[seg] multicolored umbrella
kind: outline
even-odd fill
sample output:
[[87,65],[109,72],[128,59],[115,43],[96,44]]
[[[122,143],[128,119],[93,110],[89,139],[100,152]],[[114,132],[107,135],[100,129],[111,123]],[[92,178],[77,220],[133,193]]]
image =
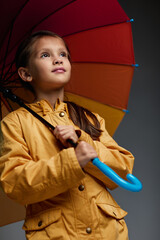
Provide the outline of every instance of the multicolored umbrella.
[[[72,60],[72,77],[69,83],[66,87],[66,95],[68,99],[85,107],[94,112],[98,112],[106,121],[106,127],[111,136],[112,135],[127,111],[127,105],[135,64],[133,46],[131,25],[130,20],[116,0],[73,0],[75,1],[63,0],[55,1],[51,0],[41,1],[36,0],[18,1],[19,0],[10,2],[10,10],[8,10],[8,1],[4,2],[1,11],[0,21],[4,23],[1,28],[0,45],[0,67],[1,71],[0,78],[0,84],[4,87],[10,87],[16,95],[28,102],[32,102],[32,96],[20,86],[14,64],[14,57],[18,45],[29,33],[44,29],[55,32],[64,37],[70,48]],[[1,194],[0,205],[2,209],[0,213],[4,215],[1,225],[20,220],[24,218],[24,211],[16,209],[16,214],[14,214],[15,207],[13,202]],[[18,107],[13,102],[5,98],[1,93],[0,97],[1,101],[1,117],[5,116],[8,112]],[[12,204],[11,210],[8,208],[9,204]],[[15,205],[19,209],[19,205]],[[6,203],[7,209],[5,209]]]

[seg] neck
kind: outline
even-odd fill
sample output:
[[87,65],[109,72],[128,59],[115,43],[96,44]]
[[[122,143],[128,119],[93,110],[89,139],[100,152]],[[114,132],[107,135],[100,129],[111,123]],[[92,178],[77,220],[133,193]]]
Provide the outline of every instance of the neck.
[[62,102],[64,99],[64,88],[60,89],[59,89],[48,92],[46,92],[48,93],[39,91],[36,93],[36,97],[37,96],[35,101],[39,101],[43,99],[46,99],[52,106],[54,108],[56,101],[59,98]]

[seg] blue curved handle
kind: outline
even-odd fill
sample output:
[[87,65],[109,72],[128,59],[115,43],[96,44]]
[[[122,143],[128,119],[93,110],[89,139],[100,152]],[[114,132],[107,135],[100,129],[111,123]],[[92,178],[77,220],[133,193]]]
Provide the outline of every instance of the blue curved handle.
[[108,166],[100,161],[99,158],[94,158],[92,161],[93,164],[98,168],[108,177],[114,182],[120,186],[121,187],[125,189],[130,191],[137,192],[141,191],[142,187],[142,183],[133,175],[131,174],[127,174],[127,176],[126,176],[129,181],[131,181],[131,183],[126,181],[123,179]]

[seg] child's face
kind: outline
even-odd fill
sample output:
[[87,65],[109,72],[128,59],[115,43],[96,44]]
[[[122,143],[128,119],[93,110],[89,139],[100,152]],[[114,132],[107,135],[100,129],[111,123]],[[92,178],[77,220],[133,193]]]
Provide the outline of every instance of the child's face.
[[63,87],[69,81],[71,73],[71,66],[70,62],[68,58],[68,52],[66,48],[62,39],[54,37],[46,36],[39,39],[33,44],[32,49],[32,53],[29,61],[29,65],[28,68],[31,75],[31,76],[33,87],[42,91],[46,91],[56,89]]

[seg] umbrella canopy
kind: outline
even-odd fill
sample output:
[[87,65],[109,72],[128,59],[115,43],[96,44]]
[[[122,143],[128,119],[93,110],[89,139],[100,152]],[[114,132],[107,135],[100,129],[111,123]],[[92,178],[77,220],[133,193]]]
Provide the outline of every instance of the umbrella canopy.
[[[32,102],[33,96],[23,89],[20,88],[20,84],[17,79],[17,74],[15,71],[14,58],[17,47],[24,38],[31,33],[42,29],[52,31],[57,33],[65,39],[69,46],[71,52],[72,62],[72,77],[65,89],[67,98],[89,109],[94,112],[98,112],[106,121],[106,125],[108,132],[112,135],[118,126],[126,111],[135,64],[132,37],[132,33],[130,20],[116,0],[61,0],[57,1],[49,0],[44,1],[32,0],[17,1],[8,2],[8,1],[3,2],[1,9],[0,21],[4,23],[1,27],[0,46],[0,67],[1,71],[0,78],[0,84],[4,86],[11,87],[16,94],[28,102]],[[20,220],[24,218],[24,208],[6,198],[2,192],[0,195],[0,203],[2,218],[0,226]],[[18,107],[9,100],[0,95],[1,103],[0,105],[3,118],[9,111]],[[8,10],[8,4],[11,6]]]
[[[56,32],[64,38],[68,44],[71,51],[72,61],[72,77],[70,82],[66,88],[68,99],[80,104],[94,112],[98,112],[101,116],[105,118],[108,132],[113,135],[125,113],[121,110],[126,110],[127,106],[130,88],[134,70],[133,64],[135,64],[133,48],[131,25],[127,16],[116,0],[80,0],[74,1],[64,0],[54,1],[50,0],[44,1],[31,0],[27,1],[12,1],[11,12],[8,12],[8,4],[6,0],[3,4],[4,11],[0,17],[1,22],[7,22],[2,27],[0,39],[1,53],[0,67],[3,72],[1,75],[1,84],[13,87],[18,95],[27,101],[32,101],[32,96],[18,88],[19,83],[15,83],[15,67],[12,65],[17,47],[21,40],[33,31],[44,30],[48,30]],[[2,117],[5,116],[10,108],[16,109],[15,103],[7,102],[1,95],[1,103],[3,103]],[[5,61],[5,53],[7,53],[7,57]]]

